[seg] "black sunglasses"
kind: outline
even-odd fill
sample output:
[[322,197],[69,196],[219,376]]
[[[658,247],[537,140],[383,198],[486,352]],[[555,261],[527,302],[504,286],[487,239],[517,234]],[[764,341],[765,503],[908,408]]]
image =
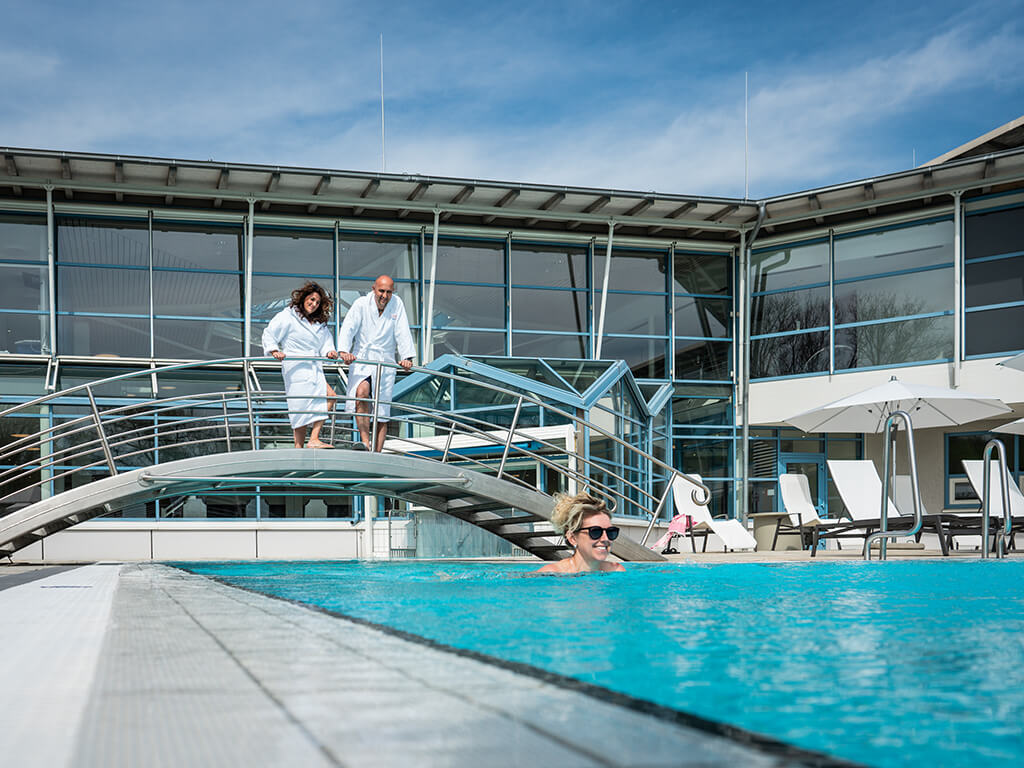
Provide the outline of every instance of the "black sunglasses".
[[607,533],[608,539],[613,542],[618,536],[620,531],[618,526],[611,526],[606,528],[595,525],[579,529],[576,533],[586,532],[593,541],[599,541],[603,533]]

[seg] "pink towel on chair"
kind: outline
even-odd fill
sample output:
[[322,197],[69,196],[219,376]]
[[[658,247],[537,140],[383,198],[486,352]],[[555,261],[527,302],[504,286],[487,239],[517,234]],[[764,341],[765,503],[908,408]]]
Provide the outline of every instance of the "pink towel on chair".
[[673,537],[677,535],[684,535],[692,528],[692,517],[689,515],[677,514],[671,521],[667,532],[658,540],[652,545],[648,547],[654,550],[666,548],[671,542]]

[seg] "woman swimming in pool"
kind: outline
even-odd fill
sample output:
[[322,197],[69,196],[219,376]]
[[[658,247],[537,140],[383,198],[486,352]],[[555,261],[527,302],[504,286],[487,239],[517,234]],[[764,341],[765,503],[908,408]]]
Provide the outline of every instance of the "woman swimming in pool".
[[575,573],[593,571],[608,572],[625,570],[621,563],[607,561],[611,547],[611,542],[619,535],[619,528],[611,524],[611,518],[604,502],[584,492],[571,496],[556,494],[556,505],[551,517],[551,522],[556,532],[564,534],[566,541],[576,549],[572,556],[557,562],[549,563],[540,568],[538,572]]

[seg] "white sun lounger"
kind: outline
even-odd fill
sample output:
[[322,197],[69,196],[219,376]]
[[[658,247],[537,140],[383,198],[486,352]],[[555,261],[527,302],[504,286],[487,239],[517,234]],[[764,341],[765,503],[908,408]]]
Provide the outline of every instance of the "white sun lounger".
[[[846,506],[851,522],[837,525],[832,529],[821,533],[822,538],[856,537],[862,538],[880,527],[882,483],[874,463],[869,460],[828,460],[827,465],[836,487]],[[922,509],[923,526],[933,530],[938,537],[943,556],[948,554],[948,542],[951,534],[950,527],[959,520],[955,515],[939,514],[928,514]],[[887,529],[893,531],[909,528],[913,523],[913,514],[903,514],[890,495],[888,500]],[[908,489],[906,495],[908,506],[904,509],[909,513],[913,510],[912,498]],[[898,484],[894,482],[892,489],[896,493]]]
[[[998,518],[1004,517],[1001,483],[999,476],[1000,470],[997,462],[992,461],[992,469],[990,475],[990,516]],[[962,464],[969,481],[980,501],[983,497],[983,487],[984,463],[982,459],[976,460],[963,460]],[[1024,519],[1024,496],[1011,475],[1008,479],[1010,514],[1015,520],[1019,518]]]
[[[673,498],[677,514],[690,516],[692,523],[690,530],[691,544],[695,552],[694,534],[705,534],[704,549],[707,543],[706,536],[707,532],[714,533],[721,540],[726,551],[741,549],[756,549],[756,540],[737,519],[713,519],[709,507],[700,505],[693,501],[692,494],[694,487],[681,478],[677,477],[673,479]],[[701,481],[700,475],[692,475],[696,480]]]
[[779,476],[780,496],[787,516],[778,519],[771,549],[775,550],[780,533],[794,532],[801,533],[802,544],[816,546],[817,534],[820,530],[833,525],[834,521],[825,520],[820,517],[811,499],[809,484],[807,476],[799,473],[787,473]]

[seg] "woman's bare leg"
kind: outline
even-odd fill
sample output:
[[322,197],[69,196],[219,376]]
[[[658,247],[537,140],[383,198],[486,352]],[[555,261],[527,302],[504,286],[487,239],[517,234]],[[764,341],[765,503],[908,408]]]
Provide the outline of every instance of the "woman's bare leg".
[[307,429],[306,426],[302,426],[293,429],[293,434],[294,444],[296,448],[301,448],[304,446]]

